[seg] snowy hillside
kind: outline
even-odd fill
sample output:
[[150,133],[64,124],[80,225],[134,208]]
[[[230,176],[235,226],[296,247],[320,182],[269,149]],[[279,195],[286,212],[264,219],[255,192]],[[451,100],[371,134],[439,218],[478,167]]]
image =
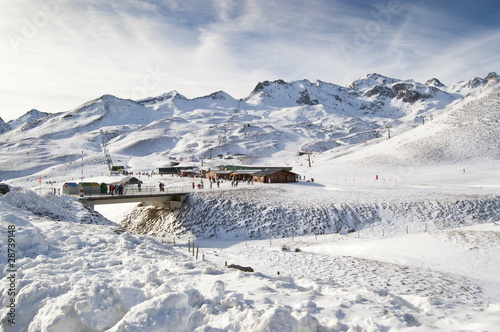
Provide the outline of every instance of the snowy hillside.
[[[474,225],[500,220],[500,199],[494,195],[475,196],[460,194],[443,194],[431,196],[427,193],[397,191],[397,195],[384,191],[382,196],[373,197],[373,193],[329,192],[320,189],[312,190],[303,186],[281,189],[274,187],[253,189],[245,188],[239,191],[205,193],[192,195],[182,208],[173,212],[152,207],[139,207],[121,223],[133,232],[157,236],[192,236],[198,238],[232,239],[241,238],[252,238],[263,239],[271,237],[278,238],[314,234],[346,233],[352,231],[379,233],[385,228],[385,234],[403,233],[409,224],[413,230],[437,230]],[[144,225],[144,220],[151,220],[151,214],[155,215],[154,227]],[[387,221],[398,220],[399,224],[388,226]],[[307,198],[300,195],[300,190],[307,192]]]
[[[441,125],[452,128],[450,113],[460,122],[465,118],[474,126],[475,135],[464,136],[462,141],[444,142],[445,146],[460,146],[466,141],[473,148],[469,157],[484,157],[490,144],[483,141],[489,130],[497,130],[487,119],[494,112],[498,98],[498,74],[492,73],[483,79],[478,78],[446,87],[435,78],[423,84],[414,81],[388,78],[378,74],[370,74],[345,87],[320,81],[312,82],[305,80],[291,82],[277,81],[265,81],[258,84],[248,97],[238,100],[221,91],[203,97],[188,99],[175,91],[138,101],[124,100],[107,94],[67,112],[47,115],[33,111],[13,122],[9,130],[0,136],[0,153],[5,156],[0,163],[0,179],[19,178],[65,164],[69,167],[76,165],[83,151],[87,159],[102,161],[102,172],[107,171],[101,142],[105,141],[112,157],[127,166],[134,157],[147,158],[156,162],[144,166],[143,171],[165,165],[169,160],[198,161],[219,155],[226,156],[235,154],[246,159],[242,162],[282,164],[294,158],[299,151],[330,152],[337,155],[356,150],[360,145],[376,143],[406,133],[406,138],[418,135],[423,123],[436,122],[435,129],[443,134],[432,143],[412,143],[413,156],[407,156],[425,162],[440,162],[439,152],[425,144],[439,144],[449,136]],[[446,162],[463,157],[447,151]],[[422,156],[422,150],[428,151],[435,156]],[[427,128],[426,134],[432,136],[434,132]],[[495,154],[487,157],[497,158]]]
[[[247,98],[238,100],[221,91],[191,100],[174,91],[135,102],[105,95],[67,112],[45,115],[34,111],[10,124],[0,123],[0,181],[11,185],[11,192],[0,196],[0,242],[6,258],[0,271],[1,331],[283,331],[308,332],[368,331],[496,331],[500,322],[500,230],[499,113],[500,93],[499,75],[494,74],[447,86],[435,78],[423,83],[369,74],[344,87],[320,81],[261,81]],[[189,193],[182,207],[174,211],[135,203],[96,206],[95,211],[81,204],[75,196],[55,195],[67,181],[115,183],[125,176],[109,174],[103,148],[107,148],[115,165],[123,165],[141,179],[145,193],[155,190],[161,181],[168,190]],[[193,189],[195,179],[149,173],[175,160],[190,166],[213,168],[221,164],[287,165],[302,178],[298,183],[277,184],[241,183],[234,188],[228,180],[213,188]]]
[[[496,84],[483,87],[484,92],[480,90],[464,99],[454,103],[431,115],[426,115],[421,121],[426,124],[406,132],[399,133],[388,140],[384,140],[355,150],[348,156],[343,152],[344,158],[335,161],[339,163],[347,159],[368,164],[375,163],[389,165],[447,164],[475,160],[498,160],[500,156],[500,129],[498,117],[500,106],[500,87]],[[330,151],[323,156],[332,161],[340,156],[336,151]]]

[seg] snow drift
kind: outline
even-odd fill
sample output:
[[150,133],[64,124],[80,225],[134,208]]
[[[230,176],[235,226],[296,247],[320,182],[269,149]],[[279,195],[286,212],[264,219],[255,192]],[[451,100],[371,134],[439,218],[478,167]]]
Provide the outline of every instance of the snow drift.
[[344,233],[358,231],[367,231],[371,233],[399,234],[406,231],[405,227],[409,227],[414,231],[437,230],[488,223],[500,219],[500,197],[493,195],[480,196],[444,194],[429,196],[428,194],[394,195],[387,194],[382,197],[375,197],[371,194],[326,193],[322,192],[315,194],[308,191],[307,196],[297,196],[296,192],[291,192],[274,188],[262,188],[233,191],[193,194],[188,198],[181,209],[172,211],[163,208],[147,207],[138,207],[126,217],[122,224],[135,233],[169,237],[190,235],[195,238],[214,238],[218,239],[247,238],[260,239],[289,237],[306,235]]

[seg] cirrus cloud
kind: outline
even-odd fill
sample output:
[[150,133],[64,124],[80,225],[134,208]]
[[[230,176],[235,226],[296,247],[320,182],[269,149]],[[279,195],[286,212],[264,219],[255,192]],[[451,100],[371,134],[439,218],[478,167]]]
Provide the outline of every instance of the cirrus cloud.
[[493,71],[498,62],[500,27],[494,17],[500,7],[494,1],[441,1],[437,3],[429,0],[413,1],[384,0],[378,1],[357,0],[350,2],[323,0],[301,1],[297,0],[243,1],[219,0],[208,1],[194,0],[128,0],[103,2],[96,0],[73,2],[66,0],[20,0],[0,5],[0,30],[2,34],[0,60],[4,69],[0,78],[0,117],[7,121],[16,118],[32,108],[50,112],[65,111],[106,93],[129,98],[157,95],[174,89],[191,98],[223,90],[237,98],[246,97],[258,81],[277,79],[293,80],[306,78],[345,84],[372,71],[394,77],[421,80],[436,77],[449,84]]

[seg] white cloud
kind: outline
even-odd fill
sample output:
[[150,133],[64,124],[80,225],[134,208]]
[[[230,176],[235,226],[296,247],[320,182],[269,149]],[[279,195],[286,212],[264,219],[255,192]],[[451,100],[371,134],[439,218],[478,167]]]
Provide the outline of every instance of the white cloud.
[[[411,5],[393,0],[378,2],[376,6],[371,3],[316,0],[306,2],[297,0],[247,1],[214,0],[210,1],[181,0],[157,1],[127,0],[105,2],[94,0],[74,2],[66,0],[19,0],[0,7],[0,29],[7,38],[0,39],[0,60],[5,69],[0,77],[0,116],[6,120],[14,119],[32,108],[53,112],[71,109],[86,101],[107,93],[128,97],[160,94],[174,89],[191,98],[223,89],[238,99],[249,94],[258,81],[281,78],[287,80],[307,78],[345,84],[370,72],[401,78],[425,79],[434,76],[447,81],[464,74],[486,75],[484,68],[498,63],[498,27],[489,29],[470,29],[472,23],[467,23],[467,33],[453,27],[454,17],[448,17],[441,11],[433,11],[417,2]],[[154,75],[162,77],[152,81]]]

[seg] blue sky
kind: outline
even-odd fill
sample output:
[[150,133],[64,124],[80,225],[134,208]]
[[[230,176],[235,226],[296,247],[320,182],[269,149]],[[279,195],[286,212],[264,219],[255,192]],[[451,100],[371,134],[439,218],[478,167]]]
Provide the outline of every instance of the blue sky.
[[373,72],[400,79],[410,78],[423,82],[434,76],[449,85],[478,76],[483,77],[492,71],[500,71],[500,2],[484,0],[473,1],[389,0],[378,1],[302,0],[149,0],[79,0],[0,0],[0,60],[2,67],[0,78],[0,116],[5,121],[15,119],[33,108],[47,112],[67,111],[104,94],[112,94],[119,97],[137,99],[176,90],[190,99],[223,89],[237,99],[248,96],[257,83],[264,80],[320,80],[342,85]]

